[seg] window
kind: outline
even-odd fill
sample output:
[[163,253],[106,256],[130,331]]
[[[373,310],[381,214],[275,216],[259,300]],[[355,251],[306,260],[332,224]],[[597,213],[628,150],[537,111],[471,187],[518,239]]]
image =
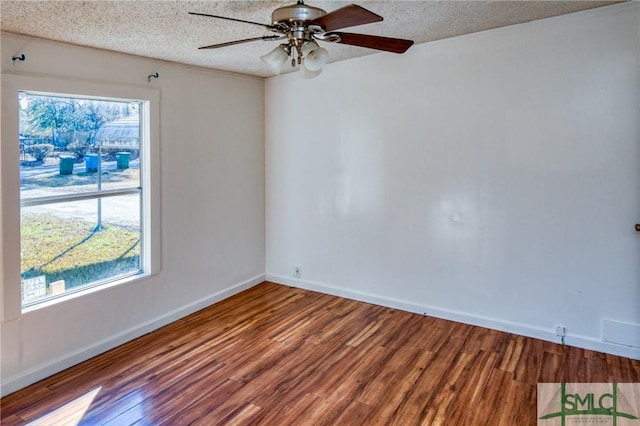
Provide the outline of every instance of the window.
[[[157,115],[157,92],[131,88],[107,88],[86,84],[16,76],[3,76],[3,108],[13,100],[13,114],[3,112],[3,124],[15,122],[14,132],[8,138],[3,125],[2,164],[3,261],[4,265],[3,305],[5,318],[15,316],[16,306],[23,311],[33,309],[89,291],[145,276],[159,271],[159,224],[157,218],[158,186],[152,177],[157,176],[158,156],[153,147],[157,145],[157,126],[150,118]],[[10,202],[13,191],[19,187],[19,207]],[[143,97],[121,96],[130,91]],[[41,90],[45,87],[54,89],[59,87],[66,91]]]
[[144,121],[140,119],[145,105],[143,101],[104,100],[58,95],[23,92],[19,93],[21,233],[21,259],[22,307],[28,306],[44,299],[103,282],[141,273],[144,269],[141,260],[141,208],[140,143]]

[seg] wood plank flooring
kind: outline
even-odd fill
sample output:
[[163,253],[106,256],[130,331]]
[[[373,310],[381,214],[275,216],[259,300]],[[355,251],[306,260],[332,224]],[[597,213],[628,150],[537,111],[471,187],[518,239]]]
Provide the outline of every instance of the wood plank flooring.
[[640,361],[559,345],[529,338],[438,319],[270,283],[264,283],[1,399],[1,424],[88,425],[238,425],[242,424],[289,425],[536,425],[536,386],[538,382],[640,382]]

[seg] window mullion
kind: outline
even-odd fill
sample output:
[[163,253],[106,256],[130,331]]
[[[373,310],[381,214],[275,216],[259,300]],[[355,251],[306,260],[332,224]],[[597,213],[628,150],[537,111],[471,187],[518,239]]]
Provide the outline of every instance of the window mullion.
[[142,189],[139,187],[132,188],[128,188],[96,191],[78,193],[73,193],[58,195],[27,198],[21,200],[21,207],[29,207],[63,202],[78,201],[102,198],[140,193]]

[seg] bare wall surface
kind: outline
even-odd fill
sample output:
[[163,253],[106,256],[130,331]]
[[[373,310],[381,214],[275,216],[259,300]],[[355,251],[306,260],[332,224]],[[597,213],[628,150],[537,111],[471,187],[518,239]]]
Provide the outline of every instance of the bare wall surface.
[[[554,325],[566,327],[567,343],[640,358],[640,348],[602,342],[603,319],[631,324],[630,333],[640,330],[640,235],[633,230],[640,217],[640,5],[630,3],[412,47],[404,57],[384,53],[328,66],[320,77],[306,82],[294,74],[268,79],[266,88],[267,130],[267,278],[282,282],[556,341]],[[298,104],[302,92],[308,108],[282,108]],[[294,277],[294,265],[300,266],[300,277]],[[638,338],[628,335],[629,345]]]
[[[160,173],[162,269],[158,275],[136,282],[122,285],[23,315],[2,324],[2,392],[6,393],[134,337],[264,279],[264,85],[261,79],[218,72],[2,33],[2,75],[9,73],[158,89],[160,93]],[[9,57],[23,51],[28,59],[13,65]],[[147,82],[147,75],[159,72],[159,78]],[[14,126],[17,137],[17,123],[2,122],[2,126]],[[18,141],[3,138],[2,144],[10,144]],[[13,282],[2,282],[3,287],[19,285]]]

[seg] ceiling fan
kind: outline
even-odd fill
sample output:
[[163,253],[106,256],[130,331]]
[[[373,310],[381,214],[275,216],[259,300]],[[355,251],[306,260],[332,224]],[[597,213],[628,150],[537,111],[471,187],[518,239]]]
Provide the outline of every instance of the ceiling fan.
[[319,46],[317,41],[338,43],[403,54],[415,42],[408,40],[362,34],[339,32],[335,31],[343,28],[382,21],[382,17],[360,6],[352,4],[328,13],[324,10],[316,7],[306,5],[300,0],[296,4],[275,9],[272,13],[270,25],[239,19],[202,13],[190,12],[190,14],[239,22],[261,26],[276,34],[262,36],[199,47],[199,49],[212,49],[261,40],[265,41],[280,40],[285,41],[261,58],[276,75],[280,73],[288,59],[291,58],[291,66],[300,65],[301,77],[312,78],[320,74],[328,59],[328,51]]

